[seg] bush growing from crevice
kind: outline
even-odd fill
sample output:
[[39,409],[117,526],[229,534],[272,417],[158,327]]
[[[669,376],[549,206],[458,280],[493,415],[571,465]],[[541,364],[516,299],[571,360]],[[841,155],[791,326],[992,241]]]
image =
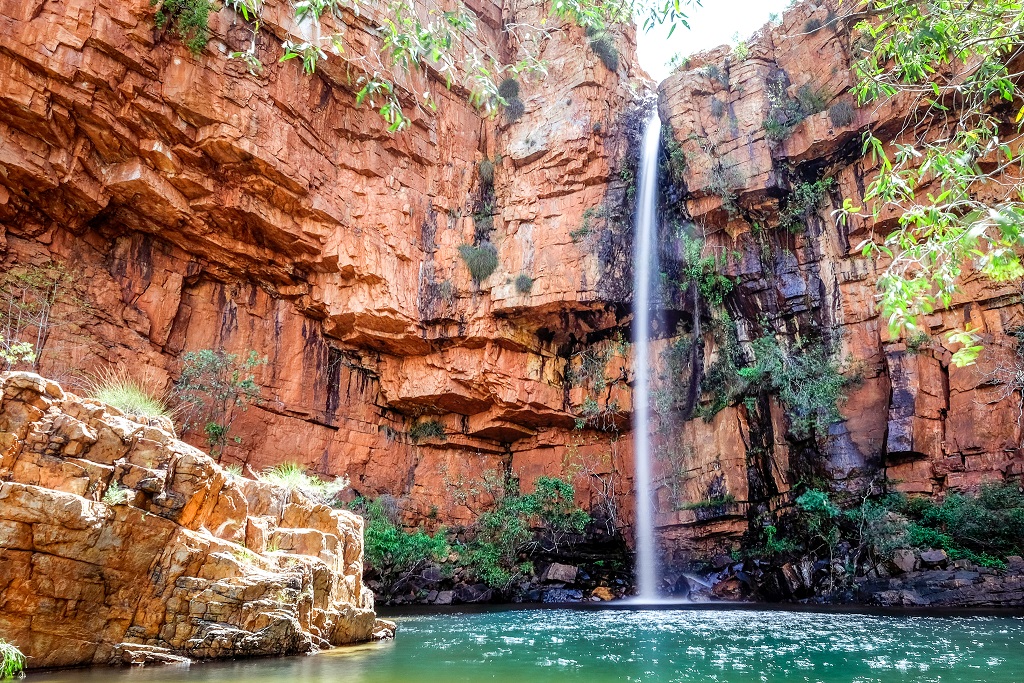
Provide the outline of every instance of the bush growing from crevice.
[[803,182],[797,185],[786,197],[785,208],[780,211],[780,227],[794,234],[802,231],[811,215],[817,210],[828,193],[835,186],[835,181],[831,178],[824,178],[813,183]]
[[506,78],[498,85],[498,92],[499,96],[506,100],[518,99],[520,92],[520,83],[514,78]]
[[756,394],[759,390],[776,394],[783,403],[790,422],[790,431],[797,439],[805,439],[815,435],[827,434],[828,426],[843,419],[838,407],[851,380],[841,374],[829,350],[824,343],[809,344],[789,350],[783,348],[774,336],[766,335],[752,342],[755,360],[753,365],[739,370],[740,376],[749,383],[748,393]]
[[459,247],[459,254],[469,270],[473,279],[477,284],[481,283],[495,271],[499,265],[497,252],[494,246],[488,243],[477,246],[464,244]]
[[[183,366],[182,372],[175,386],[175,393],[184,414],[184,428],[201,427],[206,436],[211,455],[218,461],[228,441],[231,427],[238,410],[245,411],[249,405],[261,402],[260,389],[253,372],[256,368],[267,363],[267,357],[260,358],[255,350],[250,350],[243,360],[239,360],[239,356],[221,349],[204,349],[199,351],[187,352],[182,356]],[[232,441],[239,444],[241,439],[235,436]]]
[[822,28],[823,24],[821,20],[817,18],[811,18],[805,23],[804,28],[804,33],[812,33],[817,31]]
[[570,231],[570,237],[574,243],[580,242],[594,232],[595,228],[595,221],[607,217],[607,208],[603,205],[596,207],[589,207],[583,211],[581,225],[576,229]]
[[615,45],[614,37],[606,32],[598,31],[589,36],[589,46],[609,71],[616,72],[619,65],[619,52]]
[[841,100],[831,106],[828,110],[830,120],[834,126],[842,128],[851,125],[855,118],[855,110],[852,104],[844,100]]
[[519,121],[525,113],[525,105],[523,101],[517,97],[509,100],[504,109],[505,117],[509,123],[513,123]]
[[716,81],[725,88],[729,88],[729,76],[727,68],[723,68],[716,64],[707,64],[699,70],[704,76],[713,81]]
[[443,425],[438,419],[428,419],[416,423],[409,429],[408,434],[413,443],[418,443],[425,439],[432,438],[447,439],[446,433]]
[[768,82],[767,86],[768,112],[762,125],[769,140],[778,142],[788,137],[794,128],[808,116],[826,110],[827,100],[822,93],[808,83],[799,88],[796,99],[790,97],[782,80],[776,79]]
[[827,107],[827,100],[820,90],[816,89],[810,84],[804,84],[797,90],[797,100],[800,106],[801,111],[805,117],[824,111]]
[[488,188],[493,187],[495,167],[494,162],[488,159],[484,159],[478,163],[478,175],[482,188]]
[[709,173],[708,192],[721,197],[723,207],[729,215],[736,215],[739,211],[737,188],[742,182],[734,168],[724,168],[721,164],[720,160],[716,160]]
[[155,26],[160,30],[167,29],[181,40],[193,55],[201,54],[209,41],[210,33],[208,22],[212,6],[209,0],[150,0],[151,7],[159,5],[154,18]]
[[131,490],[122,486],[118,481],[111,481],[107,487],[102,497],[102,502],[112,506],[121,505],[128,502],[132,498],[133,494]]
[[662,136],[664,152],[662,168],[660,170],[661,175],[667,177],[676,183],[683,183],[688,162],[682,146],[675,137],[674,132],[670,126],[666,124],[662,128]]
[[532,290],[534,279],[526,273],[520,273],[515,279],[515,289],[521,294],[529,294]]
[[698,288],[705,302],[713,309],[719,309],[723,306],[725,297],[731,292],[734,286],[733,280],[720,272],[725,266],[725,257],[713,252],[705,256],[705,242],[682,233],[678,237],[682,254],[679,286],[686,288],[693,284]]

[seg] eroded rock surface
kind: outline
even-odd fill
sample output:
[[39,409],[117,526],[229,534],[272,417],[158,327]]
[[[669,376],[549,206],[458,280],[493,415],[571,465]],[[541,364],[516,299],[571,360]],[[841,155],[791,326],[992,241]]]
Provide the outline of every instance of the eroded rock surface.
[[[469,512],[446,497],[445,479],[478,477],[514,458],[519,469],[534,471],[556,467],[575,423],[562,386],[568,357],[593,334],[607,335],[626,318],[630,289],[629,218],[597,209],[619,206],[628,186],[618,167],[626,150],[621,115],[649,84],[635,65],[633,35],[616,35],[620,65],[614,73],[601,62],[578,27],[555,27],[544,1],[468,2],[480,25],[475,41],[484,55],[506,60],[518,47],[501,27],[508,21],[555,28],[539,47],[549,73],[521,82],[522,119],[484,118],[467,102],[466,93],[415,74],[399,78],[402,88],[433,91],[440,104],[435,115],[410,109],[412,127],[391,135],[371,106],[358,107],[346,62],[332,55],[308,77],[295,62],[279,63],[281,39],[296,36],[291,7],[283,0],[266,1],[258,51],[266,69],[256,77],[225,53],[248,47],[248,30],[228,8],[211,15],[212,42],[200,57],[154,29],[150,0],[61,0],[43,3],[0,0],[0,250],[3,272],[20,272],[55,260],[72,273],[36,369],[62,379],[121,364],[156,387],[168,387],[184,352],[204,348],[253,349],[270,361],[256,373],[265,401],[237,418],[227,461],[247,461],[256,469],[285,460],[301,462],[326,475],[347,475],[360,493],[407,496],[410,520],[424,519],[435,506],[442,520],[467,521]],[[345,58],[354,62],[380,48],[378,7],[369,7],[345,29]],[[457,249],[482,237],[498,250],[499,269],[481,283],[474,283]],[[442,421],[450,438],[414,445],[405,434],[421,413]],[[479,170],[484,161],[495,164],[492,187]],[[514,284],[519,274],[530,279],[528,292]],[[185,434],[186,441],[202,444],[203,434]]]
[[0,633],[23,650],[32,668],[97,663],[183,662],[192,659],[301,653],[394,633],[387,623],[375,623],[373,595],[362,582],[362,519],[315,502],[303,493],[230,474],[202,452],[174,438],[165,425],[134,420],[105,405],[66,393],[58,384],[31,373],[0,374]]

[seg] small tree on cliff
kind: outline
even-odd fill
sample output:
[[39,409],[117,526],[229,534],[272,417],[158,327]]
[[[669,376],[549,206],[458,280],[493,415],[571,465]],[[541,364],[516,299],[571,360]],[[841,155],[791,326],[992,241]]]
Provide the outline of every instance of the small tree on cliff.
[[[175,385],[176,395],[184,410],[184,431],[201,426],[206,437],[211,455],[219,460],[228,441],[231,427],[236,415],[236,409],[245,410],[251,404],[260,402],[260,386],[256,383],[253,371],[258,367],[267,363],[266,357],[261,358],[251,349],[242,361],[237,354],[228,353],[223,349],[204,349],[183,354],[183,367],[181,375]],[[240,437],[234,437],[234,443],[240,443]]]

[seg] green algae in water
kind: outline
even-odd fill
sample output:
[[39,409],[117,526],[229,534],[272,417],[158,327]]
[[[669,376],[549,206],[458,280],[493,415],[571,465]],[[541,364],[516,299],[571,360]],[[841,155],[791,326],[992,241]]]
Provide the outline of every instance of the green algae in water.
[[960,617],[876,616],[775,611],[660,610],[519,610],[401,617],[398,641],[338,649],[321,655],[193,665],[190,669],[94,669],[30,675],[33,681],[77,683],[125,682],[166,683],[182,681],[233,683],[445,683],[495,681],[500,683],[645,682],[770,683],[1019,683],[1024,680],[1024,619],[1012,617]]

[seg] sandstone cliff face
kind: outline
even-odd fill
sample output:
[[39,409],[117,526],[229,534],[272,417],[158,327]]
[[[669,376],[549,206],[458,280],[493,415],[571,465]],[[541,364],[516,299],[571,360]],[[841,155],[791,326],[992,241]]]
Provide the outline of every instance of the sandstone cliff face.
[[[460,93],[410,75],[400,85],[434,89],[441,101],[436,115],[413,111],[412,129],[390,136],[370,107],[357,107],[344,62],[332,57],[309,78],[293,62],[277,64],[279,41],[296,31],[287,2],[267,2],[259,51],[267,69],[257,78],[224,54],[247,45],[247,32],[228,9],[211,17],[212,41],[201,58],[154,30],[149,1],[75,0],[25,3],[1,0],[0,22],[0,247],[8,273],[56,261],[66,265],[71,276],[35,370],[68,381],[107,365],[124,365],[153,385],[166,387],[179,371],[181,353],[200,348],[253,349],[270,360],[257,375],[265,401],[236,419],[240,444],[228,446],[227,459],[256,466],[296,460],[326,475],[349,475],[357,492],[405,495],[412,520],[439,506],[447,519],[466,519],[469,511],[450,504],[443,481],[516,467],[527,473],[557,467],[575,423],[563,387],[566,359],[577,345],[622,323],[630,296],[628,216],[589,218],[603,202],[619,206],[627,184],[617,174],[625,146],[619,119],[647,82],[634,65],[632,35],[616,38],[622,58],[614,74],[588,49],[581,30],[562,26],[540,45],[549,74],[521,83],[525,114],[518,122],[481,118]],[[499,4],[486,0],[468,3],[479,20],[479,49],[500,59],[514,51],[501,22],[542,23],[550,8],[538,0]],[[497,247],[497,273],[475,285],[457,249],[482,234]],[[347,26],[347,60],[379,48],[372,11]],[[420,414],[442,420],[450,437],[414,447],[405,434]],[[483,160],[496,162],[492,190],[477,171]],[[533,278],[529,293],[514,286],[519,274]],[[587,224],[582,238],[569,235]]]
[[[786,13],[780,25],[768,25],[749,41],[745,59],[726,47],[697,55],[660,85],[660,113],[686,158],[686,169],[672,185],[676,200],[667,204],[704,234],[710,249],[729,255],[725,271],[739,283],[725,305],[735,320],[741,346],[767,330],[796,341],[825,337],[832,340],[834,356],[857,381],[847,388],[842,420],[813,444],[794,438],[781,405],[726,407],[710,421],[688,420],[661,452],[682,448],[686,456],[673,475],[664,463],[664,479],[676,478],[676,492],[662,486],[660,504],[665,541],[679,560],[729,549],[759,511],[789,504],[791,487],[810,476],[824,476],[840,489],[888,479],[897,491],[932,496],[1018,476],[1024,471],[1019,396],[1012,369],[1020,366],[1012,330],[1024,323],[1020,284],[969,279],[951,307],[922,319],[927,338],[892,338],[876,307],[876,283],[886,264],[863,256],[856,246],[864,239],[889,233],[897,217],[884,214],[878,222],[858,217],[843,225],[831,214],[848,197],[858,203],[877,168],[861,151],[861,133],[869,127],[892,145],[912,104],[899,99],[857,108],[848,90],[854,81],[851,66],[855,37],[840,16],[850,9],[826,2],[807,2]],[[807,117],[781,141],[770,140],[763,125],[773,106],[772,87],[795,101],[811,92],[822,111]],[[818,206],[793,232],[780,225],[780,215],[792,204],[798,184],[833,178],[834,182]],[[946,331],[975,324],[985,337],[986,351],[976,367],[954,368]],[[736,502],[704,510],[672,511],[677,503],[728,497]],[[706,368],[721,351],[709,337],[698,365]],[[837,103],[851,104],[851,121],[828,112]],[[695,309],[682,305],[684,317]]]
[[231,475],[198,450],[175,439],[167,424],[136,420],[102,404],[65,393],[59,385],[30,373],[0,374],[0,632],[25,653],[32,668],[99,663],[131,663],[310,652],[333,645],[368,640],[376,629],[372,594],[362,583],[362,520],[357,516],[316,503],[303,493]]
[[[550,74],[521,84],[526,114],[517,122],[480,118],[460,94],[430,83],[441,99],[437,114],[414,113],[412,129],[389,136],[372,110],[356,107],[343,62],[329,60],[310,78],[291,63],[277,64],[277,44],[296,30],[284,3],[269,2],[259,46],[267,70],[257,78],[223,54],[244,47],[248,34],[227,9],[212,17],[213,41],[200,58],[155,32],[147,0],[0,0],[0,243],[5,273],[61,261],[71,273],[42,348],[38,370],[68,382],[106,365],[124,365],[156,386],[168,387],[185,351],[204,348],[253,349],[270,360],[257,374],[265,402],[238,415],[226,459],[262,466],[295,460],[325,475],[348,475],[358,493],[398,495],[410,523],[466,522],[487,496],[451,496],[494,473],[514,473],[527,488],[538,475],[572,475],[580,498],[611,525],[629,529],[632,501],[630,322],[631,282],[631,108],[648,85],[634,65],[632,35],[619,36],[620,66],[614,74],[587,48],[581,31],[563,26],[541,45]],[[808,84],[827,104],[849,100],[851,35],[834,22],[806,32],[808,19],[828,20],[835,6],[805,2],[751,39],[744,60],[724,48],[698,56],[660,86],[660,114],[687,159],[682,176],[664,184],[663,209],[697,225],[711,247],[731,253],[726,272],[740,281],[726,303],[744,349],[765,320],[784,337],[799,339],[827,330],[858,383],[849,390],[843,419],[818,441],[793,439],[779,402],[727,406],[710,420],[665,418],[660,425],[659,521],[667,548],[679,561],[732,548],[760,511],[782,507],[810,465],[843,487],[887,476],[903,491],[933,495],[1022,472],[1018,395],[998,377],[1017,362],[1005,332],[1024,322],[1018,288],[971,281],[953,307],[925,320],[932,339],[920,347],[889,336],[873,305],[880,264],[861,258],[853,247],[868,235],[889,230],[894,219],[838,225],[829,213],[846,197],[859,198],[874,169],[860,154],[860,132],[869,125],[894,136],[908,106],[900,101],[856,110],[850,125],[835,126],[826,111],[810,116],[779,144],[765,138],[770,82],[794,97]],[[539,23],[548,6],[536,0],[499,4],[484,0],[469,5],[480,21],[479,47],[499,59],[513,54],[503,22]],[[797,183],[834,177],[830,194],[795,234],[778,228],[780,212]],[[976,368],[952,368],[943,332],[967,321],[986,331],[990,350]],[[458,257],[458,247],[482,235],[498,248],[499,269],[478,285]],[[679,323],[693,324],[694,304],[670,297],[652,357],[664,358]],[[682,377],[661,361],[660,382],[695,384],[720,352],[710,335]],[[347,27],[351,60],[378,48],[368,14]],[[421,419],[439,419],[447,436],[413,443],[407,432]],[[701,509],[680,510],[684,504],[719,499],[733,502]],[[662,258],[671,263],[679,246],[665,234]],[[485,159],[495,164],[493,189],[478,170]],[[528,292],[516,287],[518,274],[533,278]],[[425,85],[410,75],[404,87]]]

